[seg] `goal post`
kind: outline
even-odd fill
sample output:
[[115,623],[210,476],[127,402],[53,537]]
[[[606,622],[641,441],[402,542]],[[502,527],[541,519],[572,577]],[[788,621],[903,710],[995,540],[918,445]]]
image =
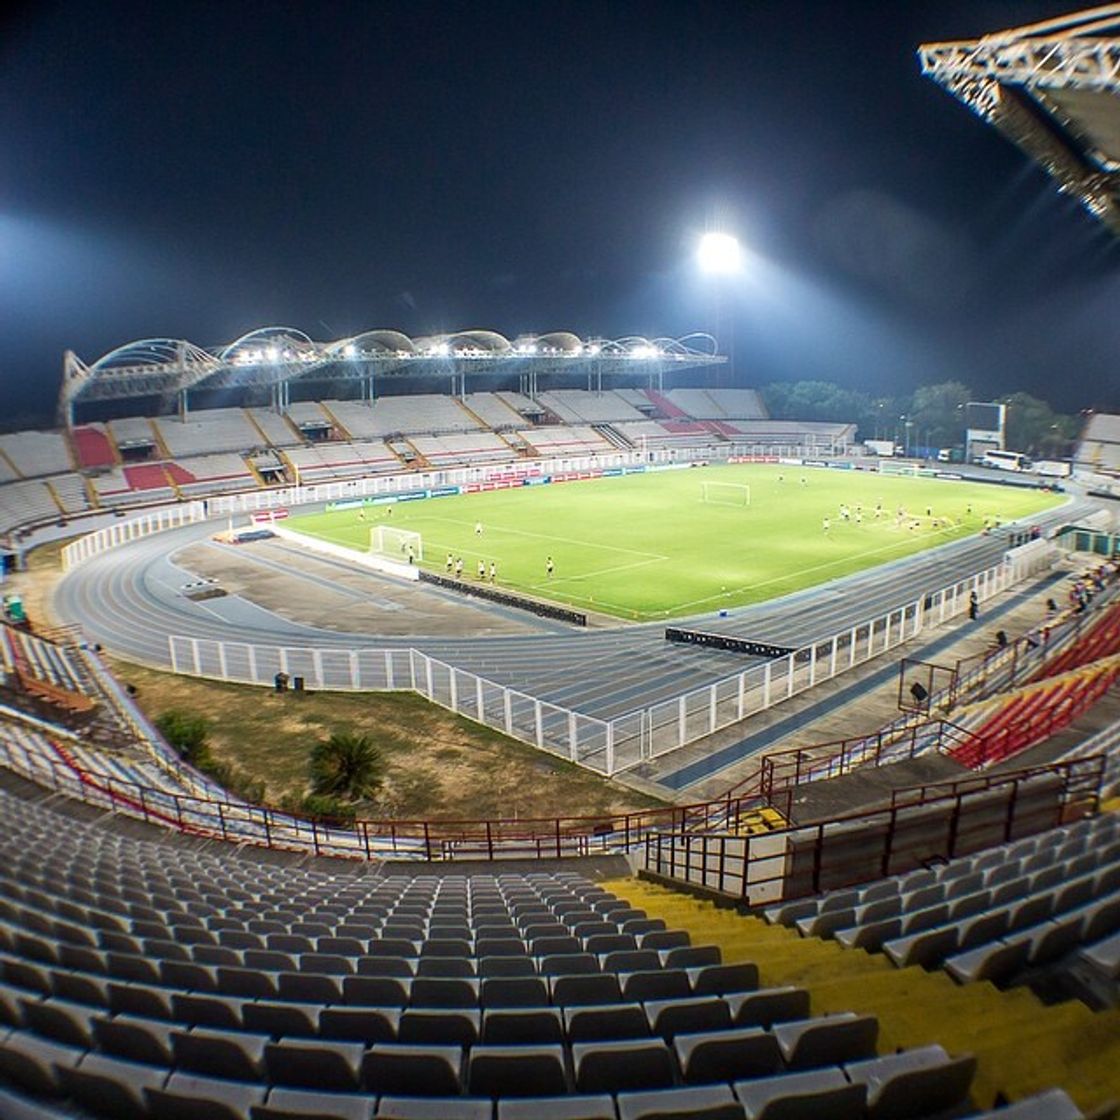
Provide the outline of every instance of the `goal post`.
[[887,476],[896,476],[919,477],[921,469],[919,464],[914,462],[898,461],[887,459],[881,459],[878,465],[878,473]]
[[701,502],[709,504],[725,505],[741,507],[748,507],[751,503],[751,493],[749,484],[712,481],[703,481],[701,485]]
[[420,533],[383,524],[378,524],[370,529],[370,552],[407,563],[410,557],[415,561],[421,561],[423,557],[422,537]]

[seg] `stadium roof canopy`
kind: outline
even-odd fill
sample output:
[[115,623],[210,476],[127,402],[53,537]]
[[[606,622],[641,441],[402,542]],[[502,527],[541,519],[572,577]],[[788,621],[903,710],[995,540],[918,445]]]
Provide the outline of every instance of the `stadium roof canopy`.
[[918,49],[923,71],[1006,135],[1054,176],[1062,191],[1073,195],[1116,234],[1120,231],[1120,4],[1111,4],[1019,28],[989,34],[978,40],[927,44]]
[[292,381],[367,382],[386,377],[448,378],[464,392],[468,375],[529,376],[535,389],[537,376],[547,375],[628,376],[659,384],[665,372],[725,363],[712,336],[698,332],[678,339],[631,336],[615,340],[585,339],[566,331],[520,336],[511,340],[492,330],[468,330],[414,339],[392,329],[371,330],[330,342],[316,342],[299,329],[277,326],[256,329],[223,346],[205,349],[185,340],[155,338],[133,341],[112,350],[88,365],[67,350],[59,406],[60,416],[72,423],[75,404],[158,396],[168,401],[197,390],[263,387],[284,390]]

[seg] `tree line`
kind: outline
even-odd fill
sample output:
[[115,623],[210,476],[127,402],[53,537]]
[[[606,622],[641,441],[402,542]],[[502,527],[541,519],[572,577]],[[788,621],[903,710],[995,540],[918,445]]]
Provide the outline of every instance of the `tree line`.
[[[965,404],[980,399],[967,384],[955,380],[917,388],[912,394],[878,397],[827,381],[772,382],[759,390],[772,419],[784,419],[856,422],[859,439],[887,439],[917,450],[962,446],[965,427]],[[1006,447],[1041,457],[1069,456],[1080,429],[1081,417],[1055,411],[1047,402],[1028,393],[1015,393],[996,399],[1006,405]]]

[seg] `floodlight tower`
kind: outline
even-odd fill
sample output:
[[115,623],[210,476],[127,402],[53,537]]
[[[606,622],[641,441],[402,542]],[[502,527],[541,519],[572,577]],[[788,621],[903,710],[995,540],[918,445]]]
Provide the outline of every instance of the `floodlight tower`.
[[[722,336],[723,302],[724,289],[729,279],[742,271],[742,250],[738,239],[730,233],[719,231],[709,231],[702,236],[697,247],[697,264],[702,274],[711,278],[714,286],[715,316],[716,323],[715,334],[718,342]],[[734,329],[729,330],[727,342],[730,376],[734,381]]]

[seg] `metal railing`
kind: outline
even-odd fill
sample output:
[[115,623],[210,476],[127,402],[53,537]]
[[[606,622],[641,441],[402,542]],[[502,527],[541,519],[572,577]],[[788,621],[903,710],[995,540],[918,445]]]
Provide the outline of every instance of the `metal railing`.
[[250,805],[217,788],[207,795],[150,786],[82,767],[65,744],[69,740],[41,721],[27,721],[46,740],[51,752],[32,748],[15,736],[0,733],[0,764],[41,786],[92,805],[184,833],[266,848],[356,859],[420,859],[431,860],[555,858],[628,852],[655,830],[689,830],[740,829],[746,816],[757,807],[757,797],[727,796],[710,801],[623,814],[498,820],[358,820],[347,826],[304,818],[265,806]]
[[440,706],[609,777],[709,736],[885,653],[917,636],[929,620],[943,621],[966,610],[972,589],[983,601],[1053,559],[1034,553],[1022,568],[1007,560],[929,595],[779,658],[651,706],[606,720],[540,699],[435,659],[415,649],[350,649],[270,646],[178,636],[169,637],[169,662],[174,672],[232,682],[271,686],[277,672],[302,677],[306,688],[350,691],[412,689]]
[[724,833],[656,833],[645,838],[643,856],[643,870],[655,876],[752,906],[763,906],[894,875],[1043,831],[1097,811],[1105,760],[1098,756],[1001,775],[984,776],[956,786],[929,786],[910,791],[910,800],[880,809],[759,835],[737,836]]
[[[972,591],[982,601],[1054,563],[1057,551],[1045,541],[1037,541],[1006,553],[1002,561],[970,576],[778,658],[641,709],[606,720],[528,695],[427,656],[420,651],[282,647],[170,636],[169,661],[175,672],[235,682],[270,685],[278,671],[302,677],[309,688],[355,690],[411,688],[450,710],[609,777],[710,736],[914,639],[929,622],[941,623],[966,611]],[[603,456],[521,461],[500,466],[430,472],[418,475],[373,477],[349,482],[224,496],[154,511],[144,517],[104,528],[62,550],[66,570],[131,539],[215,516],[351,497],[507,479],[517,474],[609,469],[642,464],[655,457],[664,465],[710,458],[711,448],[684,452],[621,453]],[[733,457],[735,447],[718,448],[722,458]]]

